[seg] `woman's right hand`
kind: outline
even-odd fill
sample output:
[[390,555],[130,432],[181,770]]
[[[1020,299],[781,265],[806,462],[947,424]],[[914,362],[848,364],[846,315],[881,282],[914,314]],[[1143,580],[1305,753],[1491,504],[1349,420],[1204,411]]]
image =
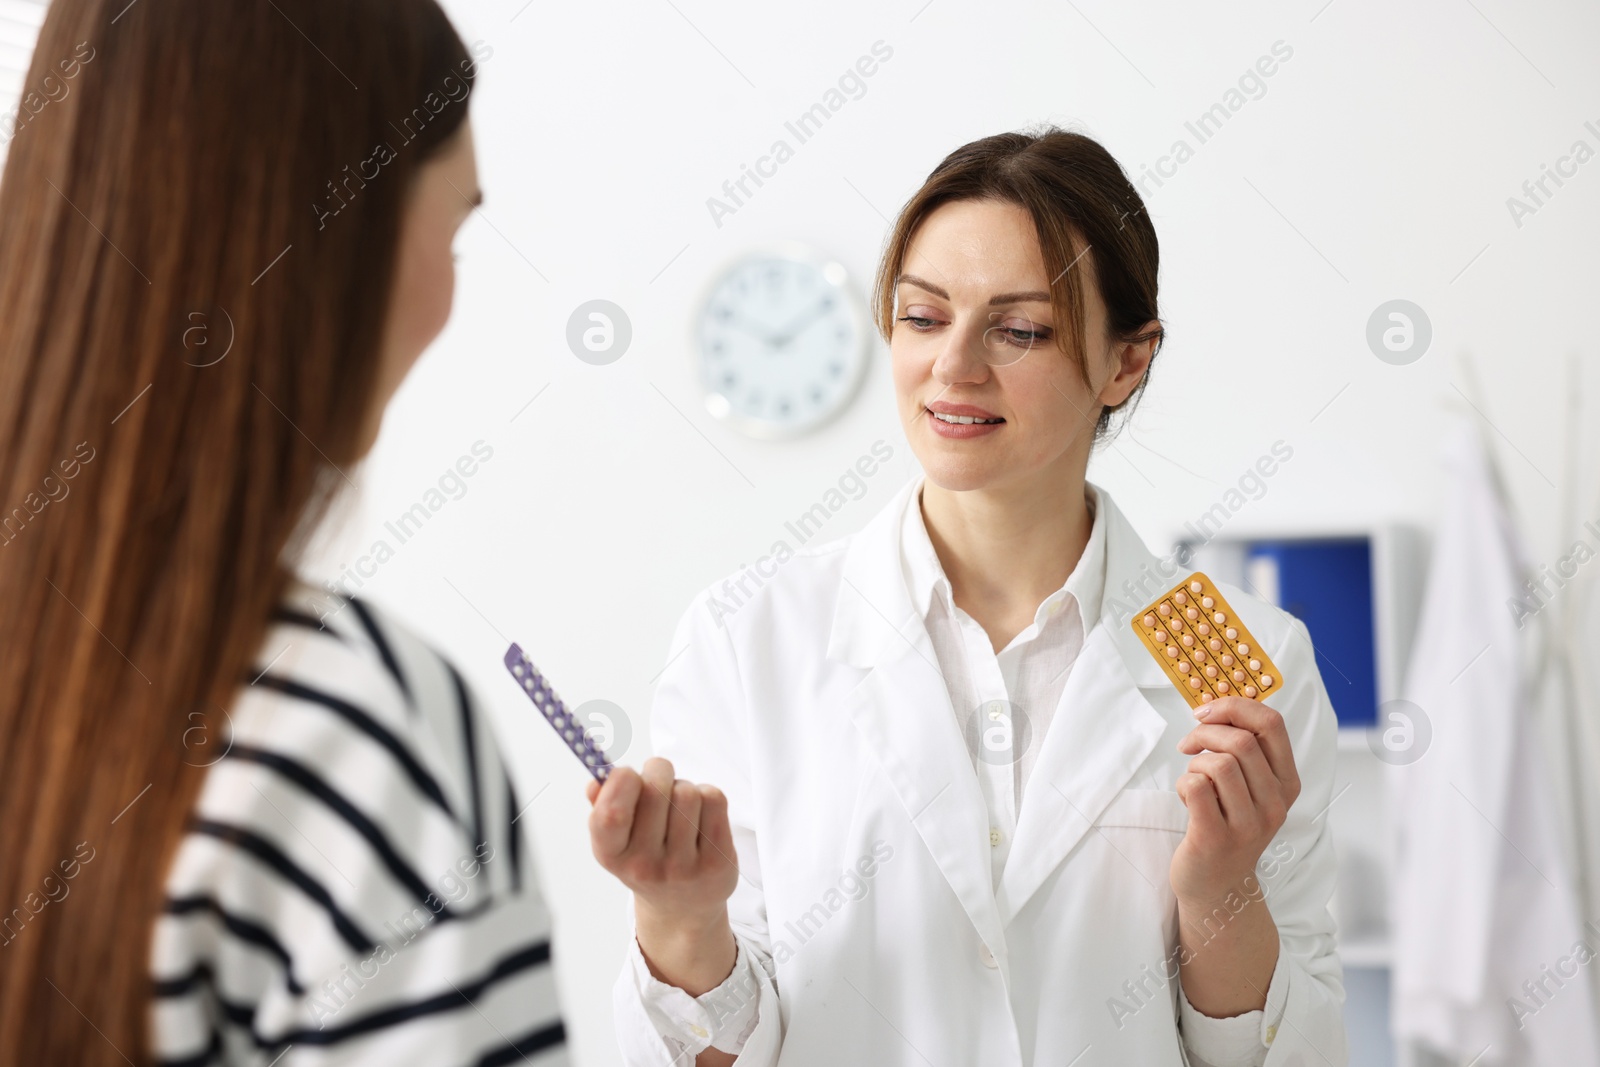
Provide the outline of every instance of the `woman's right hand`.
[[618,766],[604,784],[590,781],[587,792],[593,807],[589,821],[592,851],[597,860],[635,894],[636,932],[644,957],[658,979],[697,996],[721,984],[732,971],[737,951],[728,918],[727,901],[737,884],[738,872],[725,795],[718,788],[675,779],[670,761],[651,757],[639,772]]

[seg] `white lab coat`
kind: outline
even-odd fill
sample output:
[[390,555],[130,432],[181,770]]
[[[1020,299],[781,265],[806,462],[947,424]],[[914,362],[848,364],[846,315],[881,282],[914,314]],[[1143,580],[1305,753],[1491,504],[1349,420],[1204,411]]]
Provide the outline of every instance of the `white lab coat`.
[[1464,425],[1452,436],[1446,458],[1450,484],[1439,527],[1406,692],[1432,726],[1422,758],[1389,768],[1392,805],[1397,817],[1392,923],[1395,948],[1393,1029],[1398,1036],[1482,1065],[1600,1064],[1592,985],[1600,931],[1583,927],[1561,843],[1529,683],[1524,638],[1509,607],[1521,597],[1522,552],[1479,431]]
[[[898,517],[918,482],[913,480],[860,533],[768,566],[756,595],[721,618],[702,596],[682,616],[654,705],[651,731],[656,753],[673,761],[678,777],[720,786],[728,795],[741,875],[729,909],[742,949],[769,963],[774,978],[759,990],[760,1019],[738,1062],[751,1065],[1152,1067],[1185,1063],[1177,1028],[1175,964],[1178,919],[1168,869],[1188,816],[1172,785],[1190,760],[1175,747],[1194,724],[1190,709],[1131,631],[1129,615],[1177,581],[1180,571],[1164,571],[1102,489],[1107,515],[1105,611],[1085,639],[1027,785],[1008,862],[995,889],[985,803],[925,627],[913,608],[899,562]],[[1270,701],[1286,718],[1304,789],[1258,869],[1282,941],[1275,984],[1285,992],[1268,1067],[1346,1064],[1342,978],[1328,905],[1336,864],[1323,811],[1332,799],[1336,725],[1303,625],[1235,588],[1224,593],[1283,673],[1284,686]],[[627,1063],[666,1066],[671,1060],[625,967],[615,995],[616,1023]],[[730,603],[719,582],[708,594]]]

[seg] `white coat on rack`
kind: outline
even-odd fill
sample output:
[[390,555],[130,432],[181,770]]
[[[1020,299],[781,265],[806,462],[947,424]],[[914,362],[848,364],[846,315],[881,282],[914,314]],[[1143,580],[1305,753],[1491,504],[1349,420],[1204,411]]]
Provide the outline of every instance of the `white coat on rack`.
[[[1539,640],[1540,656],[1534,676],[1540,689],[1540,712],[1546,726],[1547,750],[1558,755],[1550,767],[1566,849],[1574,873],[1580,913],[1594,936],[1589,945],[1600,953],[1600,784],[1592,770],[1600,765],[1600,667],[1592,651],[1600,637],[1600,525],[1600,499],[1595,499],[1585,513],[1577,510],[1583,483],[1581,364],[1574,355],[1568,362],[1566,460],[1562,482],[1561,536],[1553,561],[1539,569],[1525,604],[1538,612],[1526,621]],[[1600,1019],[1600,980],[1596,980],[1595,1014]]]
[[1506,603],[1521,592],[1522,554],[1481,434],[1466,426],[1452,436],[1447,456],[1450,478],[1406,689],[1407,698],[1421,708],[1433,728],[1430,748],[1415,762],[1390,769],[1397,838],[1393,909],[1395,1034],[1478,1065],[1600,1064],[1600,1039],[1592,1009],[1595,964],[1574,950],[1585,938],[1559,836],[1536,724],[1524,640]]

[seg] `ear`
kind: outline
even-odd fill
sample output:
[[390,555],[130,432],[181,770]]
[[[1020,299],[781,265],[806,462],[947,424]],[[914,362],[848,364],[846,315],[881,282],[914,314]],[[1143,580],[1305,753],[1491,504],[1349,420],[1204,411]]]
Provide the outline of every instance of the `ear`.
[[1143,379],[1155,352],[1155,347],[1161,338],[1159,321],[1152,320],[1139,330],[1138,334],[1153,334],[1148,340],[1132,343],[1125,343],[1113,346],[1112,355],[1117,362],[1115,373],[1105,384],[1098,395],[1099,402],[1108,409],[1117,407],[1130,397]]

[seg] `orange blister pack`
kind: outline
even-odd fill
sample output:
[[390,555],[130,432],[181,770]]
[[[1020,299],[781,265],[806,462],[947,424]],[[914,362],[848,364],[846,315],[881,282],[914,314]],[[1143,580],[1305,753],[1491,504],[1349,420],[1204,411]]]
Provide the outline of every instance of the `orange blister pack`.
[[1209,578],[1197,571],[1155,600],[1131,620],[1131,626],[1193,708],[1222,696],[1237,695],[1260,700],[1283,685],[1281,675]]

